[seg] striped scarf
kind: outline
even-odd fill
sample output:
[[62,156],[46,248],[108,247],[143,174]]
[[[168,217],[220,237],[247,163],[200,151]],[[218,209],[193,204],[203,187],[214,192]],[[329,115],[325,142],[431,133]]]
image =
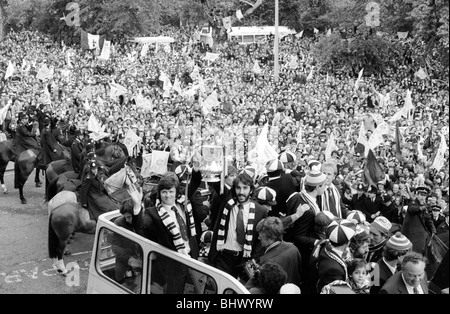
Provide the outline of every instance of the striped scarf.
[[306,202],[314,212],[315,214],[316,215],[321,212],[316,199],[312,197],[304,190],[300,192],[299,192],[301,196]]
[[338,218],[345,218],[342,215],[340,200],[340,195],[338,190],[334,184],[330,184],[332,185],[327,189],[325,191],[321,198],[322,203],[321,205],[322,211],[329,211],[335,216]]
[[343,259],[335,252],[332,249],[330,244],[329,243],[324,247],[325,252],[328,256],[329,257],[335,261],[343,267],[345,271],[345,280],[349,279],[348,278],[348,274],[347,265]]
[[[159,200],[157,200],[156,204],[156,208],[159,215],[164,225],[169,230],[173,237],[173,242],[177,251],[182,254],[188,255],[186,249],[185,244],[181,236],[180,231],[178,227],[173,220]],[[191,237],[196,235],[195,226],[192,210],[192,207],[190,203],[187,203],[186,209],[189,219],[187,226],[190,230],[190,235]],[[181,203],[180,206],[184,206]]]
[[[226,223],[229,219],[229,214],[237,204],[234,199],[230,199],[224,208],[221,218],[218,232],[217,243],[216,249],[219,251],[223,250],[226,238]],[[252,202],[250,202],[250,209],[248,221],[246,230],[244,246],[243,245],[244,251],[243,258],[250,258],[251,256],[253,236],[253,231],[255,216],[255,204]]]

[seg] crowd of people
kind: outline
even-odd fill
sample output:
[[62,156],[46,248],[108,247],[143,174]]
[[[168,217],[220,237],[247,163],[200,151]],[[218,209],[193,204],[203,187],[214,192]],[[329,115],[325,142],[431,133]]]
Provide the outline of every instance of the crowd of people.
[[[142,165],[142,156],[157,151],[170,151],[168,174],[160,179],[157,188],[149,199],[144,198],[143,210],[133,215],[133,230],[176,251],[204,261],[246,282],[251,292],[272,293],[286,284],[295,284],[303,294],[324,293],[345,289],[358,293],[398,293],[393,284],[404,284],[404,293],[428,293],[426,246],[434,236],[442,238],[448,247],[448,211],[449,179],[448,148],[444,153],[444,165],[437,169],[432,165],[442,137],[448,144],[448,83],[435,78],[446,71],[436,68],[426,80],[415,75],[421,63],[412,46],[404,45],[384,72],[366,74],[356,83],[358,69],[342,69],[333,73],[319,70],[310,50],[315,39],[290,36],[280,42],[280,73],[278,79],[273,76],[273,42],[267,41],[246,45],[228,42],[212,47],[197,41],[190,31],[174,29],[165,33],[176,41],[167,48],[153,47],[143,54],[141,44],[124,41],[114,43],[108,60],[99,59],[100,49],[89,50],[50,41],[45,35],[30,31],[12,32],[0,43],[0,72],[5,73],[10,62],[16,68],[12,76],[0,83],[0,107],[7,108],[2,126],[6,138],[14,139],[13,151],[17,155],[23,150],[48,146],[43,168],[58,157],[53,156],[57,142],[72,149],[72,162],[77,170],[95,163],[80,162],[81,155],[112,142],[120,142],[124,146],[131,129],[139,138],[139,142],[126,152]],[[227,165],[223,190],[216,184],[201,183],[196,155],[200,147],[207,144],[226,145]],[[379,125],[390,125],[373,152],[385,175],[383,180],[368,184],[364,174],[367,153],[355,149],[361,141],[361,128],[366,144]],[[251,154],[265,125],[268,129],[267,140],[278,157],[256,166]],[[409,92],[414,107],[410,113],[391,120],[407,102]],[[189,188],[190,209],[177,201],[183,194],[178,191],[187,184]],[[104,130],[103,136],[94,136],[89,122],[93,115]],[[372,284],[368,275],[378,268],[383,270],[382,283]],[[179,292],[180,278],[171,273],[169,291]],[[50,140],[32,142],[17,149],[22,140],[45,135]],[[396,134],[395,121],[402,135],[400,157],[395,146]],[[36,77],[44,65],[51,69],[51,77],[42,80]],[[249,260],[260,266],[251,279],[246,271]],[[212,52],[220,55],[213,61],[204,60],[205,55]],[[335,138],[335,146],[331,152],[326,152],[331,137]],[[212,235],[209,245],[203,242],[205,232]],[[205,105],[215,93],[215,101],[209,108]],[[172,221],[177,228],[167,228]],[[178,220],[177,211],[185,220]]]

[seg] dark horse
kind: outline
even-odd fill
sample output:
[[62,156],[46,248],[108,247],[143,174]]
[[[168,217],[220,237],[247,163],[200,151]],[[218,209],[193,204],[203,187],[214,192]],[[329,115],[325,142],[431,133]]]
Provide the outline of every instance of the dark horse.
[[7,194],[8,190],[4,183],[4,174],[6,170],[7,166],[10,161],[14,162],[16,158],[16,155],[12,152],[11,147],[12,147],[12,143],[11,139],[6,141],[0,142],[0,182],[4,193]]
[[[62,191],[55,196],[48,204],[49,217],[48,238],[48,243],[49,257],[53,259],[53,264],[55,269],[64,275],[67,273],[63,259],[63,254],[68,241],[71,235],[76,232],[80,232],[94,235],[96,227],[96,220],[91,219],[89,211],[83,208],[77,201],[77,196],[75,192],[67,191]],[[104,181],[108,191],[108,201],[112,206],[108,209],[111,211],[119,209],[122,202],[126,199],[130,197],[130,188],[138,191],[142,181],[137,179],[141,177],[135,166],[129,159],[125,158],[109,169],[110,176]]]
[[[36,167],[36,176],[38,176],[38,168],[37,167],[39,162],[38,157],[39,151],[31,149],[21,152],[15,161],[14,168],[15,175],[14,182],[14,187],[19,190],[19,196],[23,204],[28,203],[23,193],[23,188],[29,176]],[[69,148],[60,145],[60,159],[70,159],[70,155]]]
[[[72,164],[70,160],[58,160],[50,163],[46,170],[46,200],[49,201],[61,190],[61,186],[67,185],[70,180],[74,188],[82,182],[78,180],[78,175],[73,170]],[[125,153],[122,147],[116,143],[111,143],[105,147],[97,150],[96,151],[97,160],[102,164],[110,168],[116,161],[125,157]]]

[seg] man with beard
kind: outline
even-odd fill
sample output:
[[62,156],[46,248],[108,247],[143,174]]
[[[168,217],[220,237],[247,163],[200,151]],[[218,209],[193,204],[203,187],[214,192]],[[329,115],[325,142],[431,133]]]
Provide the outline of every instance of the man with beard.
[[237,278],[240,274],[241,270],[239,266],[248,259],[261,255],[262,251],[262,246],[260,242],[258,233],[256,231],[256,225],[267,216],[267,210],[256,202],[250,199],[254,189],[253,179],[246,173],[241,173],[235,178],[231,191],[232,197],[220,211],[214,229],[211,247],[209,254],[209,260],[212,265],[228,273]]

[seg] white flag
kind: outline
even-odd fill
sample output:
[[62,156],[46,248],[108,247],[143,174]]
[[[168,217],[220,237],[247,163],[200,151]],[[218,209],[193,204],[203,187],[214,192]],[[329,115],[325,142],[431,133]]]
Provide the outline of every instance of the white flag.
[[318,29],[314,27],[314,34],[320,33],[319,32],[319,30]]
[[103,46],[101,54],[99,57],[99,59],[105,60],[109,60],[111,53],[111,41],[109,41],[105,40]]
[[256,59],[252,70],[252,71],[257,74],[260,74],[262,71],[257,60]]
[[168,75],[161,71],[159,78],[159,80],[163,82],[163,90],[166,91],[170,91],[172,88],[173,87],[171,82],[168,76]]
[[90,110],[91,108],[91,107],[87,98],[86,97],[84,104],[84,109],[86,110]]
[[298,130],[298,132],[296,136],[297,145],[298,144],[302,143],[302,132],[301,125]]
[[89,132],[90,131],[99,134],[102,132],[103,132],[103,130],[100,124],[96,118],[95,118],[94,114],[91,114],[89,118],[87,127]]
[[274,159],[278,159],[278,154],[275,150],[270,144],[267,137],[268,133],[268,124],[266,123],[261,132],[257,140],[255,148],[249,152],[248,156],[249,161],[256,165],[256,174],[258,175],[264,172],[266,163]]
[[441,142],[438,150],[436,154],[435,158],[431,167],[432,168],[436,169],[439,172],[444,165],[446,161],[444,154],[448,148],[448,147],[446,143],[444,134],[441,133]]
[[71,51],[69,50],[67,50],[66,57],[67,68],[70,68],[68,69],[72,68],[72,65],[70,57],[71,55]]
[[10,106],[11,106],[11,101],[8,101],[8,102],[5,107],[1,108],[0,111],[0,125],[3,124],[6,117],[6,115]]
[[146,178],[151,176],[151,167],[152,155],[151,153],[149,154],[143,154],[142,157],[143,162],[142,165],[140,173],[143,178]]
[[355,83],[355,90],[358,90],[361,79],[362,79],[363,73],[364,68],[362,69],[361,69],[358,75],[358,77]]
[[294,36],[297,38],[302,38],[304,30],[301,31]]
[[292,55],[290,59],[289,66],[292,69],[297,69],[298,65],[298,57],[294,55]]
[[328,29],[327,33],[326,34],[327,37],[331,36],[332,32],[331,29]]
[[124,140],[124,144],[127,148],[128,151],[130,155],[132,155],[133,149],[141,140],[141,138],[131,129],[130,128],[127,132],[127,133]]
[[94,34],[87,33],[87,34],[89,49],[94,49],[99,48],[100,44],[99,46],[100,39],[100,35],[92,35]]
[[11,61],[9,61],[7,69],[5,75],[4,79],[6,80],[13,75],[13,74],[15,70],[15,68]]
[[219,100],[218,102],[217,92],[215,90],[203,101],[202,106],[202,108],[207,112],[209,113],[212,109],[219,106],[220,104]]
[[243,17],[244,19],[244,17],[241,10],[240,9],[236,11],[236,17],[239,19],[237,20],[242,20]]
[[177,78],[176,76],[175,81],[173,85],[173,89],[179,94],[183,93],[182,92],[181,85],[180,81],[178,77]]
[[408,35],[408,31],[406,32],[397,32],[397,34],[400,40],[401,39],[406,39]]
[[110,94],[110,98],[114,99],[118,97],[127,93],[128,92],[126,88],[119,84],[112,82],[114,83],[110,83],[110,89],[111,87]]
[[428,76],[422,67],[416,72],[415,72],[414,76],[415,76],[423,80],[424,79],[428,78]]
[[426,156],[423,155],[423,151],[422,149],[424,142],[424,140],[421,135],[420,138],[418,142],[417,143],[417,153],[418,159],[424,162],[425,163],[427,159]]
[[44,65],[42,65],[38,72],[36,76],[36,78],[41,80],[44,81],[52,76],[52,72],[51,71],[47,66],[45,63]]
[[149,49],[149,45],[150,44],[147,43],[143,44],[140,54],[141,57],[145,57]]

